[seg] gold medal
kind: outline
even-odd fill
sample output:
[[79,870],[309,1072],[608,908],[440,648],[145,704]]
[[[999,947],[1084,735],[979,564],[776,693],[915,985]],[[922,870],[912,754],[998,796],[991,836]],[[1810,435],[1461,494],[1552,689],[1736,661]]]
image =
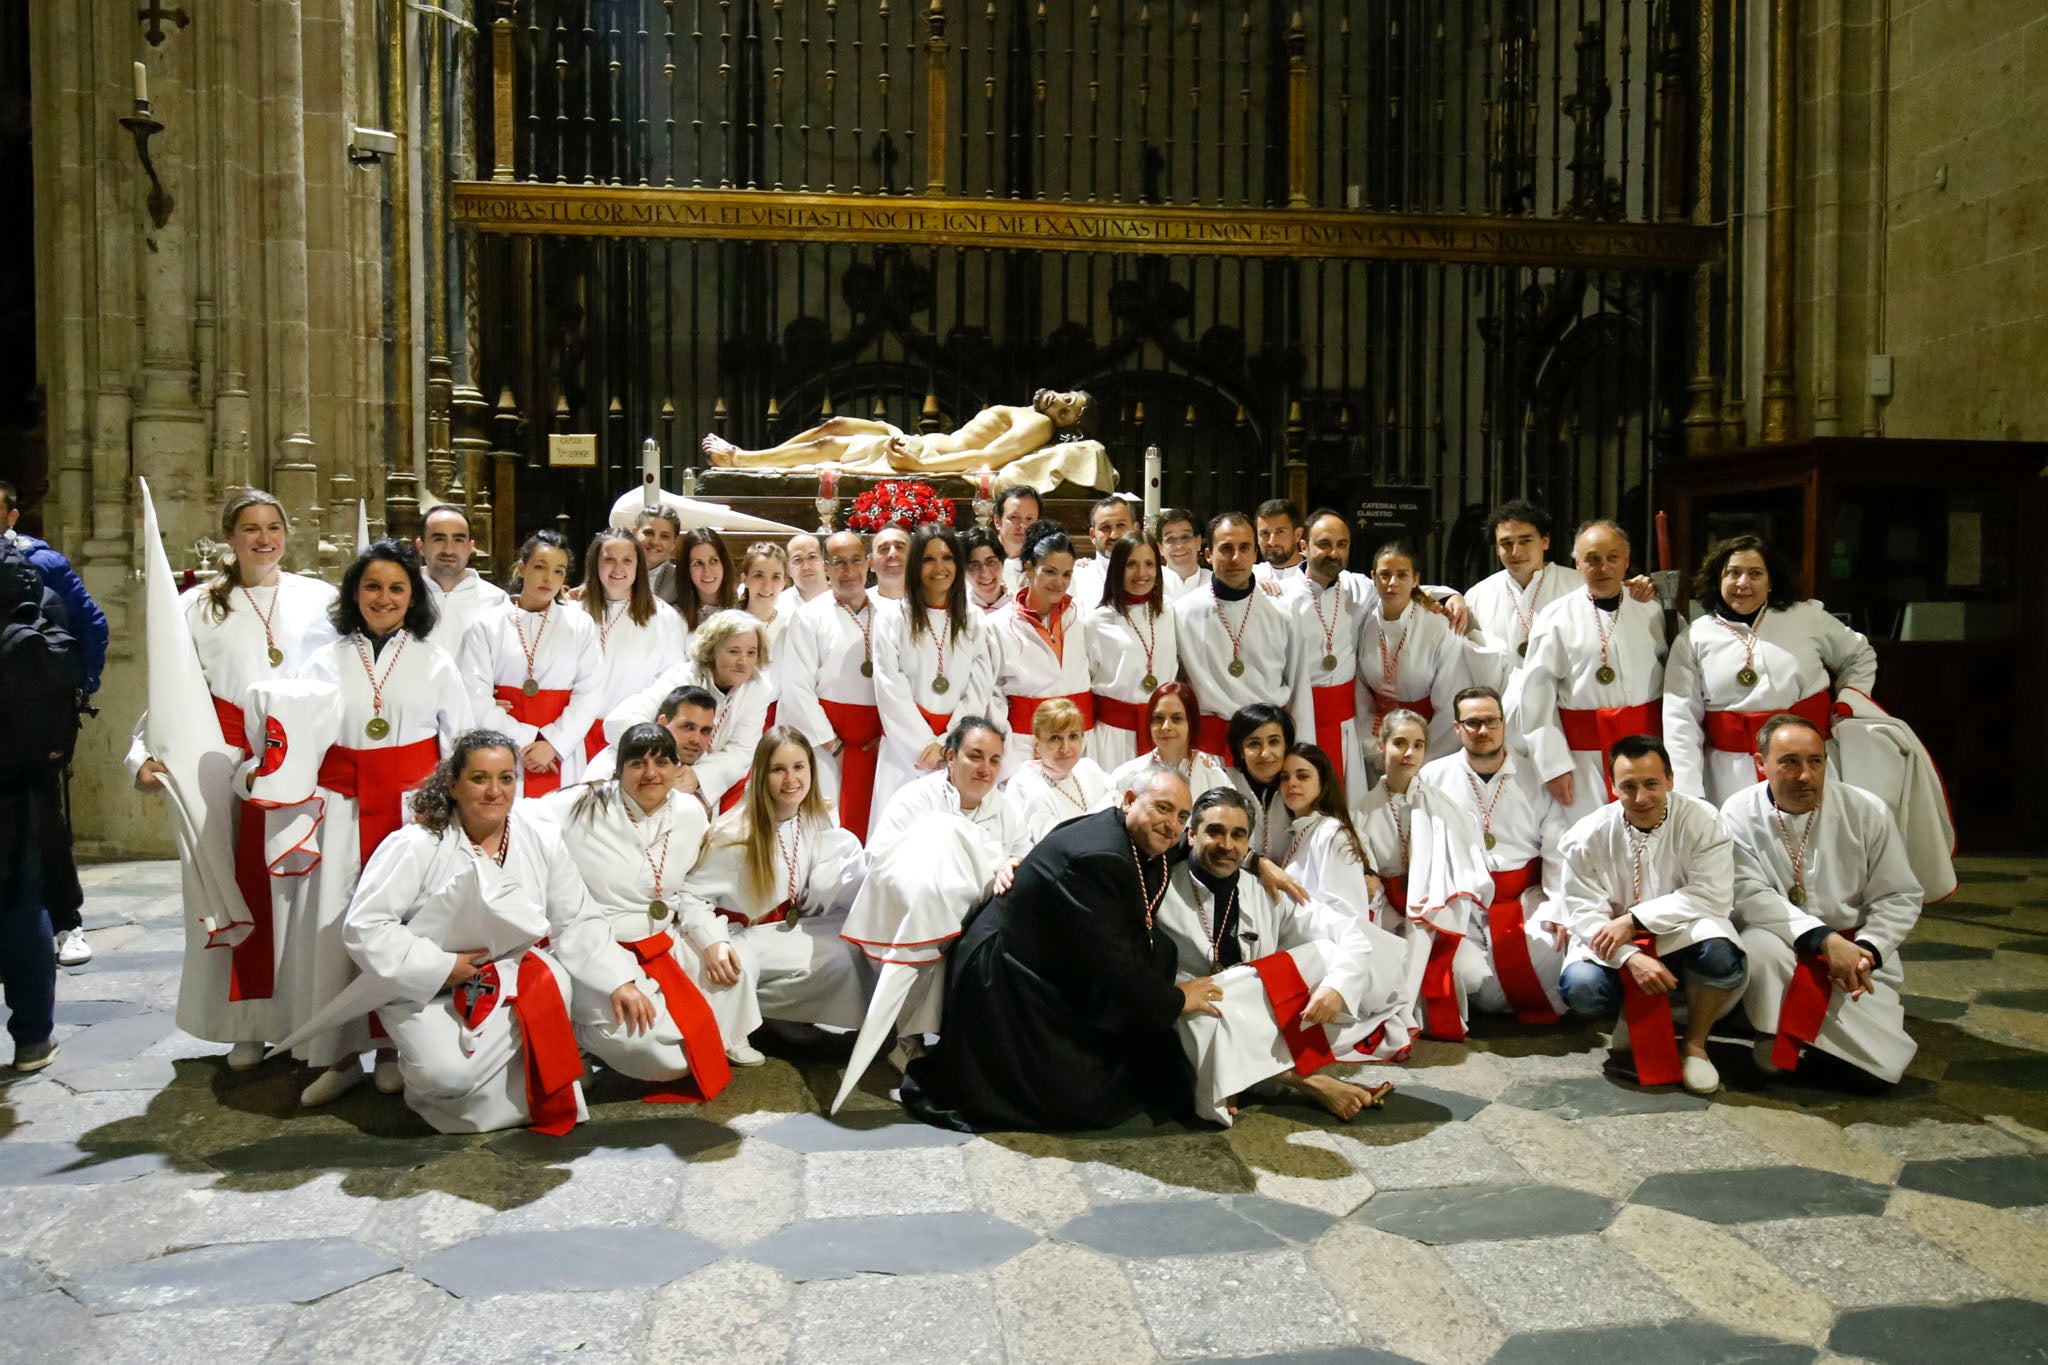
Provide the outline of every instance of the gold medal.
[[275,667],[281,666],[284,661],[284,653],[280,648],[273,646],[268,649],[267,655],[270,666]]
[[390,722],[381,716],[375,716],[367,722],[365,729],[366,733],[370,738],[381,740],[389,735],[391,729]]
[[1152,691],[1156,689],[1159,684],[1156,675],[1149,673],[1141,679],[1141,685],[1148,694]]
[[1746,687],[1754,686],[1759,681],[1759,674],[1751,667],[1745,666],[1736,674],[1737,682]]
[[942,674],[934,677],[931,684],[931,689],[934,693],[943,695],[950,689],[950,681]]
[[1617,672],[1611,665],[1603,664],[1596,670],[1595,677],[1597,682],[1603,685],[1612,684],[1618,676]]
[[1526,657],[1528,649],[1528,643],[1526,639],[1517,645],[1517,651],[1518,657]]
[[1245,665],[1241,658],[1233,658],[1228,665],[1227,672],[1234,677],[1241,677],[1245,672]]
[[528,697],[536,696],[540,689],[539,685],[536,679],[528,676],[521,685],[521,692]]
[[1489,830],[1484,832],[1484,842],[1486,849],[1491,850],[1495,848],[1497,843],[1496,836]]
[[1322,661],[1322,666],[1325,671],[1334,670],[1338,664],[1337,656],[1333,653],[1326,653]]
[[860,667],[861,676],[865,678],[873,676],[873,665],[871,660],[864,660]]
[[1788,896],[1789,901],[1795,906],[1803,907],[1806,900],[1806,894],[1802,883],[1794,883],[1790,889]]
[[669,909],[664,900],[658,898],[651,901],[648,907],[648,914],[650,918],[656,921],[664,920],[668,915]]

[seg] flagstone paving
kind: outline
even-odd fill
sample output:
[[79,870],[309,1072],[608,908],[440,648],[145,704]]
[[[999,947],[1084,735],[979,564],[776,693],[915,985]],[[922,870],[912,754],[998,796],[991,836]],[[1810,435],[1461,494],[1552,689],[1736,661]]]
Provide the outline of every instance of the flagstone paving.
[[2048,1361],[2048,1051],[2048,860],[1965,860],[1961,895],[1929,910],[1903,952],[1918,1059],[1893,1093],[1873,1097],[1758,1076],[1738,1025],[1712,1045],[1729,1089],[1712,1099],[1640,1090],[1605,1073],[1602,1029],[1479,1020],[1469,1046],[1420,1045],[1389,1106],[1343,1125],[1280,1095],[1250,1107],[1230,1131],[1143,1122],[1087,1135],[951,1134],[909,1122],[888,1096],[895,1075],[877,1064],[836,1119],[821,1113],[839,1082],[845,1043],[780,1040],[711,1105],[645,1105],[638,1086],[600,1074],[587,1085],[592,1119],[569,1135],[438,1135],[366,1084],[319,1113],[297,1108],[306,1073],[283,1061],[238,1074],[175,1026],[179,893],[167,864],[88,868],[86,920],[97,958],[59,981],[59,1063],[32,1078],[0,1074],[0,1361],[243,1361],[1060,1362],[1182,1361],[1612,1363]]

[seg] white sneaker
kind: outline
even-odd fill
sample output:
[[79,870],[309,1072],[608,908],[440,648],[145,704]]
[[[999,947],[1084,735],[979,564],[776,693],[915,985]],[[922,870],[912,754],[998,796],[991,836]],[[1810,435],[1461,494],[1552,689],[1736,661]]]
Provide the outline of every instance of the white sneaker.
[[260,1042],[239,1042],[232,1045],[226,1059],[228,1068],[235,1071],[246,1071],[258,1065],[263,1059],[267,1049],[265,1044]]
[[1721,1089],[1721,1080],[1715,1066],[1706,1058],[1687,1055],[1683,1058],[1681,1073],[1682,1081],[1686,1090],[1699,1095],[1710,1095]]
[[763,1065],[766,1060],[765,1054],[744,1041],[740,1041],[728,1047],[726,1053],[729,1060],[734,1066],[751,1067]]
[[81,928],[73,928],[55,936],[55,946],[58,965],[65,967],[82,966],[91,960],[93,952]]
[[402,1093],[405,1085],[398,1061],[394,1058],[379,1058],[374,1065],[374,1083],[378,1092],[386,1095]]
[[361,1083],[365,1075],[358,1062],[341,1069],[327,1069],[301,1092],[300,1105],[306,1108],[317,1108],[329,1103]]
[[1609,1049],[1616,1052],[1628,1052],[1631,1047],[1629,1030],[1626,1017],[1618,1017],[1610,1036]]
[[1753,1060],[1758,1069],[1767,1075],[1783,1075],[1784,1069],[1775,1064],[1773,1057],[1776,1041],[1775,1035],[1768,1035],[1755,1040],[1752,1049]]

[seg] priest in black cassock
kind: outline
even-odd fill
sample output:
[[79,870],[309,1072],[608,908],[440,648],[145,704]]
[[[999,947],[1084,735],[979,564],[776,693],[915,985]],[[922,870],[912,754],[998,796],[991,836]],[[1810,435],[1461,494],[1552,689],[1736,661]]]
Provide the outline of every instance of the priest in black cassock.
[[1011,889],[975,911],[949,952],[940,1043],[908,1068],[900,1094],[908,1111],[931,1124],[957,1129],[1083,1130],[1113,1127],[1142,1111],[1169,1117],[1191,1113],[1192,1076],[1177,1035],[1177,1020],[1188,1011],[1216,1014],[1221,991],[1208,977],[1175,985],[1175,946],[1152,922],[1166,885],[1169,852],[1180,842],[1189,816],[1190,790],[1179,776],[1162,768],[1124,798],[1124,805],[1068,820],[1042,839],[1018,866]]

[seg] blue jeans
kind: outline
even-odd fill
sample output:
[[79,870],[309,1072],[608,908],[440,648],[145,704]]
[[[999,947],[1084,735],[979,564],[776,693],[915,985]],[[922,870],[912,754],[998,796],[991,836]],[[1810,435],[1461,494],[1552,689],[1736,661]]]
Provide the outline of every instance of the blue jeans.
[[[1700,942],[1663,956],[1661,960],[1685,988],[1736,990],[1747,980],[1746,954],[1735,941],[1718,938]],[[1619,970],[1590,960],[1570,963],[1562,971],[1559,990],[1570,1013],[1582,1015],[1611,1015],[1620,1008],[1623,993]]]
[[0,864],[0,983],[10,1013],[8,1031],[18,1045],[45,1042],[53,1031],[56,959],[51,922],[43,906],[40,852],[35,838],[22,838],[14,851],[16,856]]

